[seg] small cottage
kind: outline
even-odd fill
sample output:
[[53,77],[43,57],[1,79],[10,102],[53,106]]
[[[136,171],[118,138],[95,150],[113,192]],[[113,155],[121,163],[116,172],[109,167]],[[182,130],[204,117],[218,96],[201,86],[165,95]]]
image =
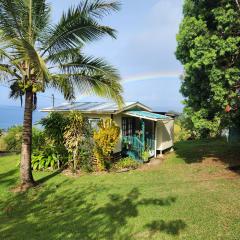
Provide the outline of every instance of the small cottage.
[[153,112],[152,109],[139,102],[126,102],[124,106],[120,110],[117,104],[106,102],[74,102],[76,103],[67,104],[52,108],[47,108],[40,110],[43,112],[66,112],[74,110],[79,111],[87,117],[93,128],[97,127],[99,120],[104,119],[111,118],[117,123],[121,130],[121,134],[119,142],[114,150],[114,154],[130,156],[138,160],[143,160],[143,154],[147,152],[150,157],[155,157],[159,154],[161,155],[165,150],[173,148],[174,140],[174,119],[169,116],[158,114]]

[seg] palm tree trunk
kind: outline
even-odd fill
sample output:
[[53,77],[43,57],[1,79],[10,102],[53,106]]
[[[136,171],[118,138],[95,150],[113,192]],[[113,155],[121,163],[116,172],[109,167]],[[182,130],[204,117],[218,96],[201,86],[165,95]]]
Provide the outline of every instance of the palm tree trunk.
[[33,102],[33,95],[31,90],[27,90],[26,92],[25,99],[24,116],[23,131],[23,138],[21,156],[20,172],[21,180],[21,186],[27,189],[27,188],[31,187],[35,185],[35,183],[33,179],[31,165],[31,157],[32,137],[32,122]]

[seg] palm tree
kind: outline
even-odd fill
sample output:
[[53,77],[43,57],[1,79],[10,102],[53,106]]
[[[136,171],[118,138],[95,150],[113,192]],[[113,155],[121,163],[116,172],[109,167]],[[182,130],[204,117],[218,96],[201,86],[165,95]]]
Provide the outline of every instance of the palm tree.
[[44,92],[46,88],[54,88],[60,91],[64,96],[66,100],[73,100],[77,94],[84,93],[91,93],[112,99],[119,104],[123,104],[122,91],[118,71],[103,60],[98,58],[86,57],[83,53],[82,49],[85,44],[92,41],[97,40],[106,35],[115,38],[116,34],[115,30],[107,26],[102,25],[100,21],[103,17],[111,12],[119,10],[119,3],[115,1],[94,0],[92,1],[86,0],[82,1],[76,6],[70,8],[67,12],[63,14],[60,20],[57,24],[53,24],[50,20],[50,4],[45,0],[0,0],[0,64],[1,80],[8,84],[10,88],[10,97],[17,98],[25,97],[24,111],[23,138],[20,169],[21,186],[27,188],[34,185],[34,180],[32,175],[31,164],[32,124],[32,112],[36,108],[37,92]]

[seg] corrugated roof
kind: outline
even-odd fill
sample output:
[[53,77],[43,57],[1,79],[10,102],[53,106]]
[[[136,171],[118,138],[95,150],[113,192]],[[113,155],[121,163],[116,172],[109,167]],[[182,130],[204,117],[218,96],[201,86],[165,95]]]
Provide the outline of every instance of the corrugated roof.
[[163,115],[150,112],[144,111],[128,111],[124,113],[130,116],[138,117],[140,118],[147,119],[155,121],[164,120],[170,120],[171,118],[167,116]]
[[[116,112],[120,110],[117,104],[112,102],[74,102],[76,103],[71,103],[62,105],[57,107],[51,108],[47,108],[40,110],[44,112],[59,111],[68,111],[75,110],[83,112],[101,112],[112,113]],[[137,102],[125,102],[123,109],[123,110],[131,106],[134,106],[135,104],[143,105]]]

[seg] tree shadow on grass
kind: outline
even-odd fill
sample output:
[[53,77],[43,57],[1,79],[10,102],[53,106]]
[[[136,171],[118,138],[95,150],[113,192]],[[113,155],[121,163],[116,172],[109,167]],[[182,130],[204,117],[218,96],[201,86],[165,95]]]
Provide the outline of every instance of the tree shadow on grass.
[[147,224],[144,226],[150,230],[150,236],[148,237],[152,238],[152,236],[158,232],[164,232],[168,234],[175,235],[179,235],[181,230],[185,229],[187,225],[186,224],[183,220],[179,219],[180,220],[166,221],[162,220],[156,221],[151,222],[153,223]]
[[[0,173],[0,183],[1,185],[6,187],[7,188],[11,187],[17,184],[19,180],[19,176],[18,174],[19,170],[17,169],[13,169],[3,173]],[[36,181],[37,185],[42,184],[46,182],[52,178],[53,178],[58,175],[62,172],[62,170],[58,170],[54,172],[53,172],[42,178]]]
[[42,184],[53,178],[58,175],[62,173],[63,169],[58,169],[60,170],[55,171],[50,174],[49,174],[42,178],[37,180],[36,182],[38,184],[36,185],[41,184]]
[[18,178],[17,174],[18,170],[16,169],[12,169],[14,170],[10,170],[4,173],[1,173],[0,176],[0,184],[4,186],[4,184],[7,188],[16,184],[18,180]]
[[[97,185],[90,185],[82,189],[76,186],[66,190],[64,186],[71,184],[71,180],[67,180],[58,184],[58,188],[54,185],[29,191],[25,193],[17,194],[8,199],[0,203],[1,212],[0,213],[0,239],[79,239],[83,240],[108,239],[132,239],[135,234],[132,225],[129,225],[129,220],[139,217],[139,208],[151,206],[155,206],[157,211],[160,207],[169,206],[176,202],[176,198],[171,196],[164,198],[141,198],[139,190],[134,188],[125,194],[112,194],[108,195],[105,193],[113,189],[102,189],[102,194],[96,191]],[[170,223],[162,220],[147,224],[149,231],[162,231],[174,235],[186,226],[185,222],[168,224]]]
[[213,161],[217,162],[219,161],[230,166],[229,171],[232,167],[237,171],[234,171],[240,174],[238,170],[237,166],[240,166],[240,156],[239,154],[240,144],[236,143],[237,144],[229,144],[224,141],[225,140],[220,140],[216,139],[218,140],[209,140],[189,141],[185,141],[177,143],[175,149],[176,155],[187,163],[189,164],[194,163],[200,163],[204,161],[206,159],[210,159]]

